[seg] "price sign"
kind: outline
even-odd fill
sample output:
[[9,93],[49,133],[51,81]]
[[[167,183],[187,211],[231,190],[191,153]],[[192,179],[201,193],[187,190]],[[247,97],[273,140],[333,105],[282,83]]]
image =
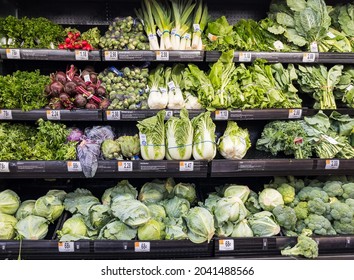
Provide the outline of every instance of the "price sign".
[[229,115],[229,111],[225,110],[216,110],[215,113],[215,119],[218,120],[228,120]]
[[146,134],[139,134],[140,141],[140,145],[142,146],[146,146],[147,145],[147,141]]
[[312,42],[310,45],[310,51],[313,52],[318,52],[318,46],[317,42]]
[[6,55],[8,59],[18,59],[22,58],[20,56],[20,50],[18,49],[6,49]]
[[105,61],[117,61],[118,59],[118,52],[116,51],[105,51],[104,53]]
[[252,58],[252,54],[247,52],[240,52],[239,55],[239,61],[242,62],[250,62]]
[[119,161],[118,164],[118,171],[121,172],[132,172],[133,170],[133,162],[131,161]]
[[75,50],[75,59],[80,61],[84,61],[89,59],[88,51],[80,50]]
[[59,252],[68,253],[73,252],[75,251],[74,242],[58,242],[58,248]]
[[47,119],[50,120],[60,120],[61,118],[61,114],[60,110],[48,110],[46,111]]
[[0,119],[5,120],[11,120],[12,118],[12,111],[10,110],[6,110],[0,109]]
[[291,119],[297,119],[301,118],[302,114],[302,109],[290,109],[289,111],[288,118]]
[[9,167],[9,162],[0,162],[0,173],[6,173],[10,172]]
[[326,169],[338,169],[340,165],[340,161],[336,159],[332,159],[334,160],[326,160],[325,170]]
[[167,110],[165,114],[166,114],[165,117],[165,119],[171,119],[169,118],[173,117],[173,111]]
[[107,120],[120,120],[121,118],[121,112],[119,111],[106,111]]
[[135,242],[134,245],[135,252],[150,252],[150,242]]
[[234,250],[234,240],[232,239],[227,239],[223,240],[219,240],[219,250],[222,251],[230,251]]
[[173,81],[172,81],[168,83],[167,84],[169,88],[171,92],[172,91],[176,89],[175,85]]
[[68,172],[82,172],[82,167],[80,162],[78,161],[69,161],[68,160],[67,165]]
[[181,161],[179,167],[179,171],[183,172],[188,171],[193,171],[194,169],[194,162],[190,161]]
[[303,56],[303,62],[307,62],[312,63],[310,62],[315,62],[316,57],[315,53],[304,53]]
[[169,51],[156,51],[156,60],[159,61],[169,61]]

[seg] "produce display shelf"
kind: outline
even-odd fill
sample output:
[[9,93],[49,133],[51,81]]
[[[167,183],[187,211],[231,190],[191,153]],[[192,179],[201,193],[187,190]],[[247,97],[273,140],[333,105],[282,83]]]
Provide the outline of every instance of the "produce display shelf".
[[[94,178],[149,178],[186,177],[203,178],[207,177],[208,171],[208,161],[171,161],[163,160],[149,161],[141,160],[127,161],[105,160],[98,161],[98,168]],[[80,161],[0,161],[0,178],[46,178],[85,178]]]
[[306,174],[307,176],[318,175],[345,175],[354,172],[354,159],[275,159],[256,159],[228,160],[218,159],[211,162],[211,170],[210,177],[242,177],[249,176],[253,177],[262,176],[285,176],[289,175],[300,176]]
[[101,53],[99,50],[91,51],[76,50],[42,49],[0,49],[0,59],[27,60],[36,60],[59,61],[101,61]]
[[89,110],[85,109],[71,110],[59,110],[43,109],[27,111],[23,111],[19,109],[11,109],[13,110],[5,109],[0,109],[0,120],[5,120],[28,121],[35,121],[41,118],[45,120],[60,121],[103,121],[102,114],[102,110]]
[[102,60],[105,61],[134,61],[132,62],[139,61],[162,61],[191,62],[200,62],[204,61],[204,51],[193,51],[195,50],[179,51],[130,51],[102,50]]

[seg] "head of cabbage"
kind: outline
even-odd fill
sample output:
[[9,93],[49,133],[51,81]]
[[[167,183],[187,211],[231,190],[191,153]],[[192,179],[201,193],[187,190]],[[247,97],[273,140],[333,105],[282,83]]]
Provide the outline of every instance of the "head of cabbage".
[[86,223],[91,230],[99,230],[110,221],[112,220],[111,211],[110,207],[106,205],[98,204],[93,206],[89,209],[89,213],[88,220]]
[[187,226],[187,231],[188,237],[192,242],[197,243],[210,242],[215,232],[214,223],[214,219],[211,213],[207,209],[200,207],[195,207],[190,210],[185,218]]
[[102,228],[99,234],[98,239],[119,240],[131,240],[135,238],[137,234],[137,229],[132,228],[127,225],[124,223],[118,220],[113,220]]
[[120,144],[115,140],[107,139],[105,140],[104,140],[101,146],[102,153],[104,158],[109,160],[114,159],[118,159],[116,160],[122,159]]
[[123,136],[119,137],[116,141],[119,143],[121,150],[122,155],[127,158],[131,158],[135,156],[139,155],[140,151],[140,142],[138,134],[133,136]]
[[265,188],[259,195],[259,203],[263,210],[268,211],[272,211],[276,206],[280,205],[284,205],[283,197],[282,196],[280,192],[274,189],[270,188]]
[[186,215],[190,209],[190,204],[188,200],[176,196],[164,202],[164,204],[167,216],[170,218],[179,218]]
[[231,237],[253,237],[254,235],[252,230],[247,220],[248,219],[244,219],[239,222],[235,224],[232,232]]
[[280,226],[276,223],[274,215],[271,212],[267,211],[263,211],[250,216],[248,219],[249,224],[253,232],[254,236],[263,237],[268,237],[276,235],[280,232]]
[[67,194],[64,202],[65,211],[66,210],[74,214],[78,213],[87,216],[89,212],[89,209],[94,205],[99,204],[99,200],[95,197],[92,194],[89,190],[80,188],[78,188],[73,192],[71,192]]
[[34,213],[34,215],[46,218],[48,221],[53,222],[60,217],[62,213],[64,210],[64,206],[62,203],[62,201],[55,196],[53,195],[45,195],[36,200],[33,213]]
[[128,180],[123,180],[119,182],[118,182],[116,186],[105,190],[104,194],[102,196],[101,201],[102,199],[102,204],[110,206],[112,200],[116,195],[125,194],[130,194],[133,199],[137,199],[138,193],[137,189],[130,184]]
[[144,184],[140,191],[138,198],[140,201],[146,204],[159,202],[163,200],[167,197],[168,193],[168,192],[165,186],[165,182],[157,180],[153,180],[155,181],[149,182]]
[[165,236],[165,225],[161,222],[152,219],[143,225],[139,226],[138,231],[138,236],[139,240],[163,240]]
[[249,196],[250,192],[250,191],[249,187],[242,185],[228,185],[223,188],[223,196],[225,197],[229,197],[234,196],[239,197],[242,201],[244,203],[246,202]]
[[37,240],[44,239],[46,236],[48,232],[48,226],[49,222],[46,218],[38,216],[32,215],[30,215],[25,218],[21,220],[16,224],[15,228],[20,238],[23,238],[27,240]]
[[58,230],[57,233],[60,239],[63,236],[68,234],[72,236],[86,236],[87,234],[87,228],[84,221],[82,216],[80,215],[76,215],[66,220],[63,225],[61,230]]
[[49,190],[46,195],[53,195],[55,196],[63,202],[67,194],[64,190],[51,189],[53,190]]
[[175,185],[172,192],[173,195],[178,197],[186,199],[193,205],[193,204],[197,199],[196,193],[195,186],[194,184],[184,183],[180,183],[176,185]]
[[19,196],[13,191],[8,189],[1,192],[0,193],[0,213],[8,214],[11,215],[15,214],[20,205],[20,200]]
[[0,240],[7,240],[11,239],[15,237],[15,227],[17,223],[18,222],[16,218],[11,215],[0,213]]
[[20,220],[28,216],[33,214],[34,210],[35,202],[37,201],[33,200],[27,200],[22,202],[16,213],[16,217],[19,221]]
[[219,200],[216,205],[214,212],[215,217],[216,221],[216,225],[219,227],[223,225],[223,223],[228,222],[232,222],[236,223],[242,220],[247,217],[249,213],[245,206],[244,205],[241,199],[235,196],[233,197],[225,197]]
[[176,218],[167,218],[164,220],[165,228],[165,232],[166,234],[165,239],[168,240],[183,240],[188,238],[187,232],[187,228],[182,218],[174,219]]
[[152,220],[153,219],[159,221],[161,221],[166,218],[166,213],[165,209],[162,205],[156,204],[148,204],[147,206],[150,212]]

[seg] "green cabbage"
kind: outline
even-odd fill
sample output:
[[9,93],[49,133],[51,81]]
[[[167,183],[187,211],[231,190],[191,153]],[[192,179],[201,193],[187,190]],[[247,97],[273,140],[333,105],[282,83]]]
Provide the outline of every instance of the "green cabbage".
[[248,198],[250,193],[250,189],[246,186],[240,185],[227,185],[224,189],[223,196],[226,197],[231,197],[235,196],[240,198],[244,204],[246,202]]
[[185,219],[186,221],[188,232],[187,231],[188,237],[192,242],[197,243],[210,242],[215,232],[214,224],[214,220],[212,215],[207,209],[200,207],[193,207],[188,213]]
[[250,226],[253,232],[254,236],[265,237],[273,236],[279,234],[280,230],[280,226],[276,223],[274,215],[271,212],[267,211],[262,211],[251,216],[248,220]]
[[164,224],[155,220],[149,220],[148,222],[138,228],[138,239],[141,240],[163,240],[165,236],[165,232],[164,231],[165,227]]
[[75,215],[65,221],[62,227],[62,229],[57,231],[59,238],[61,238],[65,235],[78,236],[87,236],[87,228],[83,219],[81,215]]
[[137,135],[133,135],[135,136],[122,136],[120,137],[116,140],[120,145],[122,155],[127,158],[132,158],[135,156],[139,155],[140,151],[140,147],[139,136]]
[[89,211],[88,222],[86,222],[89,228],[93,230],[99,230],[110,221],[112,220],[111,213],[110,215],[111,210],[109,206],[100,204],[98,204],[92,206]]
[[63,202],[67,194],[64,190],[60,190],[52,189],[54,190],[49,190],[46,195],[53,195],[55,196]]
[[165,209],[162,205],[154,204],[149,204],[147,206],[150,212],[152,220],[153,219],[159,221],[161,221],[166,218],[166,213]]
[[228,121],[226,129],[223,136],[218,140],[218,149],[220,153],[224,158],[229,159],[242,159],[246,154],[251,145],[250,137],[247,129],[243,129],[239,127],[236,122],[232,121]]
[[284,201],[282,196],[280,192],[274,189],[270,188],[265,188],[259,195],[259,203],[263,210],[270,211],[272,211],[276,206],[280,205],[284,205]]
[[16,224],[15,228],[18,233],[18,235],[22,238],[29,240],[37,240],[44,239],[46,236],[48,232],[48,227],[49,221],[45,218],[38,216],[34,215],[30,215],[25,218],[21,220]]
[[192,155],[193,131],[193,127],[191,122],[189,118],[188,112],[185,108],[180,111],[180,117],[172,117],[167,121],[165,125],[166,129],[166,158],[169,160],[189,160]]
[[89,209],[94,205],[95,205],[99,204],[99,200],[95,197],[94,197],[90,191],[86,189],[82,189],[78,188],[73,192],[67,194],[65,199],[64,202],[65,209],[73,214],[74,214],[78,213],[83,215],[84,216],[88,216],[89,214]]
[[165,235],[165,240],[183,240],[188,238],[187,232],[187,228],[182,218],[176,219],[172,218],[168,218],[164,220],[166,237]]
[[8,214],[11,215],[15,214],[20,205],[20,200],[19,196],[13,191],[8,189],[1,192],[0,193],[0,213]]
[[122,159],[120,144],[117,141],[109,139],[105,139],[107,140],[104,140],[101,146],[102,153],[105,159],[110,160],[115,159],[120,160],[118,159]]
[[101,199],[102,200],[102,204],[110,206],[109,205],[111,204],[111,200],[117,195],[122,194],[129,194],[131,195],[133,199],[137,199],[138,193],[137,189],[130,184],[128,180],[123,180],[119,182],[118,182],[116,186],[112,188],[106,189]]
[[36,200],[33,212],[34,215],[46,218],[48,221],[53,222],[59,218],[63,212],[64,210],[64,206],[62,203],[62,201],[55,196],[53,195],[45,195],[47,196],[43,196]]
[[134,229],[128,226],[122,222],[117,220],[109,223],[102,228],[100,232],[98,237],[99,239],[120,240],[131,240],[135,238],[137,234],[137,229]]
[[196,192],[194,184],[184,183],[180,183],[174,186],[172,193],[175,196],[186,199],[192,204],[197,200]]
[[211,213],[214,213],[217,202],[222,198],[215,193],[210,193],[206,199],[205,199],[204,203],[204,207],[208,209]]
[[214,212],[215,217],[217,226],[220,227],[226,222],[232,222],[236,223],[246,218],[249,213],[245,206],[244,205],[241,199],[235,196],[233,197],[225,197],[219,200],[216,205]]
[[232,232],[231,237],[253,237],[254,235],[252,230],[247,220],[248,219],[245,219],[236,224],[235,225]]
[[231,235],[233,231],[233,223],[228,221],[226,222],[223,223],[223,224],[216,227],[216,233],[215,231],[216,236],[225,238]]
[[139,130],[140,143],[141,155],[144,160],[160,160],[164,159],[165,155],[165,129],[164,125],[165,111],[163,110],[157,113],[156,116],[150,117],[138,122],[137,126]]
[[35,202],[37,201],[33,200],[27,200],[22,202],[16,213],[16,219],[20,220],[28,216],[33,214],[34,210]]
[[15,237],[15,227],[17,223],[18,222],[16,218],[10,215],[2,213],[0,213],[0,240],[7,240],[11,239]]
[[138,198],[140,201],[146,204],[152,203],[156,203],[166,198],[168,194],[168,192],[165,186],[165,182],[157,180],[153,180],[155,181],[149,182],[144,184],[140,191]]
[[190,209],[190,204],[188,200],[176,196],[171,199],[167,200],[164,204],[167,216],[170,218],[178,218],[182,217],[186,215]]

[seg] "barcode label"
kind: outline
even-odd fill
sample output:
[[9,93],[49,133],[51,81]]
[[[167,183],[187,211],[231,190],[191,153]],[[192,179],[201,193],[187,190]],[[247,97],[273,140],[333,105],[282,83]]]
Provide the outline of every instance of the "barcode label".
[[222,251],[230,251],[234,250],[234,240],[232,239],[227,239],[223,240],[219,240],[219,250]]
[[316,54],[314,53],[304,53],[303,56],[303,62],[315,62],[316,56]]
[[88,75],[88,74],[84,76],[84,79],[85,83],[91,82],[90,75]]
[[75,251],[74,242],[58,242],[58,248],[59,252],[65,252],[63,253],[73,252]]
[[170,91],[172,91],[176,89],[175,85],[173,81],[172,81],[167,84],[169,88]]
[[318,52],[318,46],[317,42],[312,42],[310,45],[310,51],[313,52]]
[[10,172],[9,167],[9,162],[0,162],[0,173],[6,173]]
[[159,61],[169,61],[169,51],[156,51],[156,60]]
[[173,117],[173,111],[167,110],[165,114],[165,119],[169,119],[169,118]]
[[250,62],[252,58],[252,54],[248,52],[240,52],[239,55],[239,61],[242,62]]
[[69,161],[68,163],[67,161],[67,166],[68,172],[82,172],[82,167],[80,162],[78,161]]
[[118,52],[116,51],[105,51],[104,53],[105,57],[105,61],[117,61],[118,59]]
[[61,112],[58,110],[48,110],[46,111],[47,119],[50,120],[60,120],[61,118]]
[[12,111],[10,110],[0,110],[0,119],[5,120],[11,120],[12,118]]
[[332,39],[336,38],[336,34],[335,36],[332,32],[329,31],[327,34],[328,37]]
[[284,44],[280,41],[278,40],[274,42],[273,45],[277,50],[280,50],[284,49]]
[[216,41],[217,41],[218,37],[216,35],[209,33],[208,35],[208,39],[213,42]]
[[327,141],[332,144],[334,145],[338,145],[340,143],[337,141],[333,138],[329,136],[325,135],[321,136]]
[[150,252],[150,242],[135,242],[134,245],[135,252]]
[[340,165],[340,161],[336,159],[332,159],[334,160],[326,160],[325,170],[326,169],[338,169]]
[[162,35],[162,33],[158,28],[156,32],[159,37],[163,36]]
[[107,120],[120,120],[121,118],[121,112],[119,111],[106,111]]
[[80,50],[75,50],[75,60],[84,61],[89,59],[88,51]]
[[140,145],[142,146],[146,146],[147,144],[147,139],[146,134],[139,134],[140,141]]
[[182,161],[181,163],[180,161],[179,170],[179,171],[183,172],[188,171],[193,171],[194,169],[194,162],[190,161]]
[[302,109],[290,109],[289,111],[288,118],[291,119],[297,119],[301,118],[302,114]]
[[228,120],[229,115],[229,111],[225,110],[216,110],[215,113],[215,120]]
[[133,170],[133,162],[131,161],[119,161],[118,164],[118,171],[121,172],[132,172]]
[[159,89],[162,94],[167,93],[167,89],[162,87],[159,88]]
[[6,49],[6,55],[8,59],[18,59],[22,58],[20,56],[20,50],[18,49]]
[[193,24],[193,26],[194,32],[201,31],[200,26],[200,24]]

